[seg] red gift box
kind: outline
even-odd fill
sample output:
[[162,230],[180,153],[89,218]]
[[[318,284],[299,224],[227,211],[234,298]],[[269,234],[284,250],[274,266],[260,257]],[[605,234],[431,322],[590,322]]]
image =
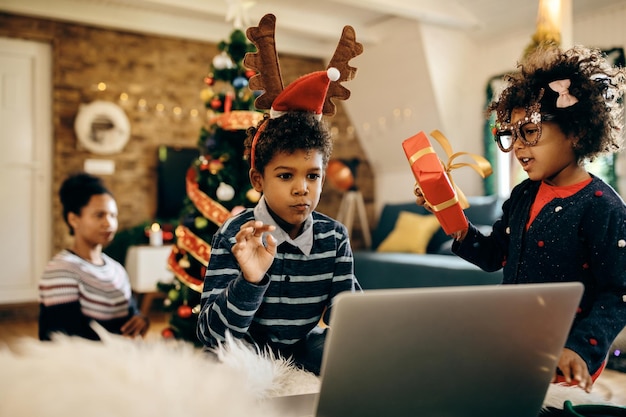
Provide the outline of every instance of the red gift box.
[[432,208],[434,213],[446,234],[450,235],[458,231],[468,228],[468,223],[455,189],[450,180],[442,163],[424,132],[420,132],[412,137],[403,141],[402,145],[416,180],[427,202]]

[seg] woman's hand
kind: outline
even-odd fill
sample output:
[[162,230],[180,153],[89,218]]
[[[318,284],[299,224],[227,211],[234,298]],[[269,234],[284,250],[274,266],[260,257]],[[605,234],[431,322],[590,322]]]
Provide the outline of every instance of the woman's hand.
[[147,333],[149,326],[149,319],[142,315],[138,314],[130,318],[121,328],[121,335],[130,337],[143,336]]
[[[241,226],[240,230],[236,235],[236,244],[233,246],[232,251],[241,269],[244,278],[248,281],[255,284],[260,282],[271,265],[275,256],[277,243],[274,237],[269,232],[275,230],[275,226],[271,225],[266,225],[259,221],[254,220],[245,223]],[[264,233],[268,234],[266,240],[267,246],[264,245],[262,238]]]

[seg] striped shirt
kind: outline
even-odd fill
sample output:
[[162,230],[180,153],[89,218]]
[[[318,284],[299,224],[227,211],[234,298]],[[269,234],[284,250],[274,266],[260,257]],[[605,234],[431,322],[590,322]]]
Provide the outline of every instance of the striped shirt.
[[100,266],[92,264],[73,253],[67,250],[62,250],[50,260],[39,283],[39,300],[43,307],[48,307],[79,302],[81,313],[88,318],[104,321],[120,318],[127,317],[131,306],[131,288],[128,276],[123,266],[112,258],[103,253],[104,264]]
[[[328,324],[334,297],[342,291],[354,291],[359,287],[354,274],[352,252],[346,227],[330,217],[314,211],[305,224],[304,232],[294,240],[290,239],[271,217],[262,198],[254,210],[249,209],[226,221],[213,237],[211,255],[206,273],[197,328],[197,336],[206,346],[213,347],[220,341],[224,341],[227,329],[235,338],[245,338],[260,345],[266,345],[279,350],[288,349],[306,336],[318,323],[324,313],[324,322]],[[264,279],[258,284],[250,283],[244,279],[237,262],[232,252],[232,247],[236,242],[235,236],[242,225],[253,218],[278,227],[272,233],[278,242],[277,252],[274,260]]]

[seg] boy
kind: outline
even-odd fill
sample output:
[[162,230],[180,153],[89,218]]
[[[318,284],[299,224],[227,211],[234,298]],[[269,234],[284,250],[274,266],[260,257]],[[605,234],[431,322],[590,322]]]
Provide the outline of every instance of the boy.
[[[210,348],[225,340],[225,332],[256,345],[266,347],[275,353],[293,359],[295,364],[319,375],[326,329],[318,325],[321,319],[328,324],[334,297],[342,291],[356,291],[359,287],[353,272],[353,256],[346,227],[329,217],[315,211],[320,198],[326,168],[332,149],[332,141],[326,126],[320,120],[330,82],[339,80],[338,69],[331,68],[301,77],[272,99],[271,111],[256,129],[252,128],[246,143],[250,150],[250,180],[255,190],[263,194],[257,205],[226,221],[213,237],[211,255],[206,273],[197,330],[198,339]],[[273,32],[273,26],[265,29]]]

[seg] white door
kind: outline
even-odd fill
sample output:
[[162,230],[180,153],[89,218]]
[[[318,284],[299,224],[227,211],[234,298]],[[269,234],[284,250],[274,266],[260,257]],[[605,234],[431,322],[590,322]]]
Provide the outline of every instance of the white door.
[[0,304],[37,301],[37,282],[51,253],[51,154],[52,144],[51,93],[51,49],[48,44],[9,38],[0,38]]

